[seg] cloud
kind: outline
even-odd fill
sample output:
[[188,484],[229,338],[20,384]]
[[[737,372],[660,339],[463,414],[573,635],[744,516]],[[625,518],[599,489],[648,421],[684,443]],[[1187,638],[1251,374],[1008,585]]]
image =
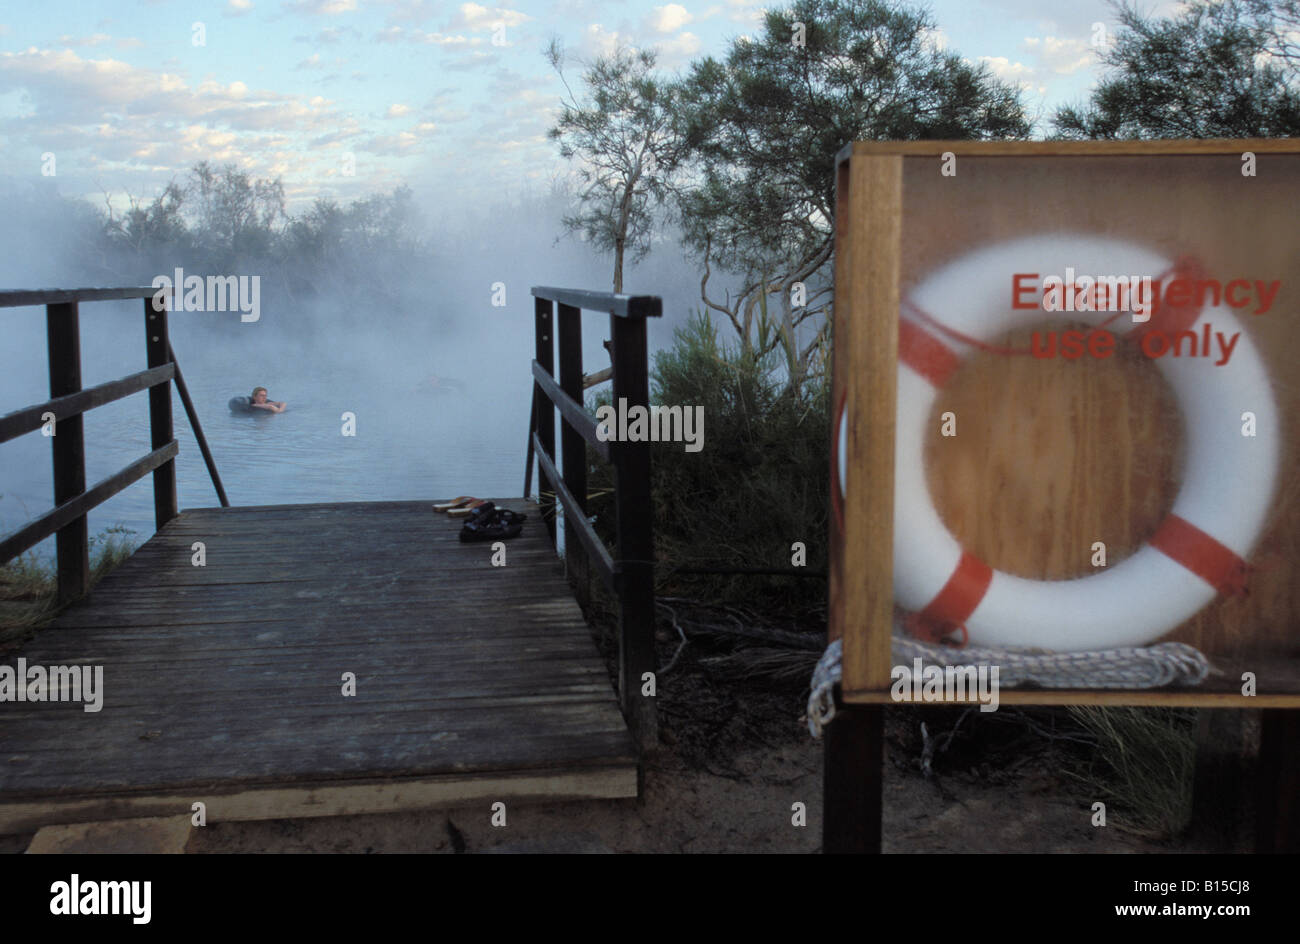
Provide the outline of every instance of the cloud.
[[732,21],[757,25],[763,22],[764,6],[769,4],[770,0],[726,0],[726,5],[729,9],[727,16]]
[[357,150],[366,151],[379,156],[402,156],[415,152],[420,144],[419,137],[413,133],[404,131],[393,135],[385,135],[375,136],[358,146]]
[[1044,37],[1025,37],[1022,47],[1037,54],[1045,65],[1057,74],[1071,74],[1094,63],[1095,59],[1094,53],[1089,43],[1082,39],[1061,39],[1051,36]]
[[931,51],[941,53],[947,50],[949,45],[948,39],[946,33],[940,28],[926,29],[922,32],[921,39],[922,44]]
[[110,41],[113,38],[107,34],[102,33],[98,33],[88,37],[74,37],[70,35],[61,36],[59,40],[60,45],[68,47],[91,47],[101,45]]
[[497,26],[514,27],[533,19],[519,11],[500,8],[489,8],[471,2],[461,4],[456,15],[448,26],[448,30],[460,29],[473,30],[494,30]]
[[264,141],[269,137],[303,139],[332,130],[359,131],[355,118],[336,112],[332,102],[318,96],[308,99],[250,88],[244,83],[206,81],[194,87],[175,74],[140,68],[113,59],[83,59],[70,50],[56,51],[31,49],[18,53],[0,53],[0,93],[22,91],[31,110],[25,114],[0,120],[0,134],[18,145],[40,146],[50,140],[69,150],[83,149],[88,153],[82,164],[89,167],[134,160],[142,148],[149,147],[151,165],[182,168],[198,159],[228,160],[237,155],[250,167],[263,160]]
[[650,28],[660,33],[673,33],[693,21],[694,17],[686,8],[676,3],[655,7],[648,19]]
[[228,0],[227,7],[225,11],[226,15],[231,16],[239,16],[250,12],[253,8],[253,3],[249,0]]
[[626,38],[617,31],[608,31],[601,23],[591,23],[587,27],[582,36],[580,47],[583,57],[591,59],[612,54]]
[[324,27],[313,35],[299,35],[294,37],[294,42],[317,44],[336,44],[347,38],[360,41],[362,35],[360,31],[352,27]]
[[357,0],[292,0],[283,4],[284,8],[295,13],[319,16],[332,16],[357,10]]
[[388,10],[386,21],[389,25],[405,22],[410,23],[422,23],[428,20],[445,5],[437,0],[380,0]]
[[400,103],[396,103],[389,106],[384,117],[389,119],[402,117],[408,114],[411,110],[410,106]]
[[479,37],[469,37],[462,35],[449,35],[438,32],[429,33],[421,29],[390,26],[379,31],[374,37],[377,42],[386,43],[408,42],[418,44],[434,45],[451,47],[464,46],[479,46],[485,41]]
[[683,32],[669,40],[655,44],[659,54],[657,62],[658,66],[670,68],[684,63],[699,52],[701,45],[699,37],[690,32]]
[[992,74],[1002,81],[1015,85],[1025,90],[1045,94],[1046,87],[1038,83],[1037,72],[1035,68],[1018,61],[1012,61],[1005,57],[980,56],[975,60],[975,64],[986,66]]
[[451,61],[443,67],[445,71],[461,72],[475,70],[485,65],[493,64],[497,58],[490,53],[479,50],[468,50],[465,55]]
[[980,56],[976,61],[981,64],[986,65],[995,76],[1005,81],[1019,81],[1033,75],[1035,71],[1033,67],[1028,66],[1018,61],[1013,62],[1006,57]]

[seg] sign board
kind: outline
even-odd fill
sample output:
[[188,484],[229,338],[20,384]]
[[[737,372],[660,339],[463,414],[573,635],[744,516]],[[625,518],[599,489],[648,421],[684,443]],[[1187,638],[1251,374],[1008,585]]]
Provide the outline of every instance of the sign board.
[[1150,689],[1001,690],[1001,702],[1300,707],[1300,342],[1300,142],[1252,141],[858,143],[843,150],[837,164],[832,482],[831,636],[843,639],[843,694],[849,704],[890,701],[894,624],[936,645],[1086,652],[1182,641],[1203,653],[1213,670],[1199,685]]

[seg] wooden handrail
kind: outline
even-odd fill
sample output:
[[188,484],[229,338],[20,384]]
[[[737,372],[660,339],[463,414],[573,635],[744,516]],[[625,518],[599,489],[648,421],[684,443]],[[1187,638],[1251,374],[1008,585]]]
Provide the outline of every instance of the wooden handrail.
[[531,288],[531,294],[537,298],[570,306],[582,310],[597,311],[621,318],[641,319],[662,316],[662,299],[658,296],[630,295],[541,286]]
[[[160,528],[178,514],[175,463],[179,448],[174,436],[171,409],[171,382],[175,382],[223,508],[229,504],[168,337],[168,310],[159,303],[160,289],[141,287],[20,290],[0,290],[0,308],[45,305],[51,398],[0,417],[0,443],[43,427],[47,415],[54,415],[53,437],[55,508],[0,538],[0,564],[6,563],[52,534],[56,536],[59,604],[83,596],[90,586],[88,512],[145,475],[153,474],[156,527]],[[143,298],[148,369],[91,388],[81,389],[79,302]],[[149,393],[152,452],[87,489],[85,484],[84,413],[142,390]]]
[[557,382],[535,359],[532,363],[532,372],[536,381],[550,400],[558,407],[568,423],[579,433],[604,461],[611,462],[610,443],[600,439],[597,434],[598,423],[595,418],[576,401],[562,390]]
[[565,510],[566,518],[566,537],[571,533],[578,538],[589,555],[596,560],[601,578],[611,592],[617,592],[617,576],[623,572],[620,562],[614,560],[579,506],[577,498],[567,488],[550,458],[540,446],[534,433],[534,445],[538,461],[552,481],[556,494]]
[[125,300],[148,298],[154,296],[163,290],[151,287],[138,287],[17,290],[0,290],[0,308],[75,303],[86,301]]
[[43,414],[54,413],[57,423],[95,408],[171,380],[175,372],[174,363],[142,371],[123,378],[17,410],[0,418],[0,444],[42,427],[45,422]]
[[178,444],[173,440],[164,446],[149,453],[113,475],[105,478],[74,498],[60,505],[0,539],[0,561],[8,561],[78,519],[83,517],[92,509],[165,463],[173,460],[178,453]]
[[[656,296],[633,296],[549,287],[534,287],[536,356],[531,365],[533,384],[524,492],[529,493],[535,452],[539,475],[539,500],[553,545],[557,541],[554,522],[557,498],[566,526],[565,560],[580,600],[586,603],[588,567],[592,565],[619,600],[619,695],[625,718],[641,746],[648,747],[657,742],[657,720],[653,698],[642,695],[646,676],[655,672],[652,512],[650,497],[650,456],[648,442],[604,442],[597,435],[597,421],[583,406],[584,377],[582,363],[581,313],[585,309],[609,314],[614,399],[625,399],[629,405],[648,407],[648,377],[645,318],[662,315],[662,300]],[[614,466],[617,552],[611,555],[587,518],[587,447]],[[560,413],[562,475],[555,461],[555,409]],[[554,373],[556,344],[559,349],[559,378]]]

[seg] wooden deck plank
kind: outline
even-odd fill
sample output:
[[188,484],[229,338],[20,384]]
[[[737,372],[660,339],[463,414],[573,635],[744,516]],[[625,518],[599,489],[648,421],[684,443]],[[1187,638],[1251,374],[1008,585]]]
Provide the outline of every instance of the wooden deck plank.
[[[431,512],[432,501],[329,504],[190,510],[173,520],[79,603],[21,649],[0,657],[4,664],[103,666],[103,709],[88,714],[79,703],[9,703],[0,706],[0,832],[55,822],[163,814],[196,790],[217,792],[237,815],[322,815],[310,809],[402,809],[516,787],[531,796],[635,796],[636,757],[607,674],[548,543],[535,505],[508,499],[497,503],[530,515],[523,535],[507,544],[507,567],[491,567],[491,545],[459,543],[460,521]],[[192,541],[205,542],[206,567],[191,566]],[[356,696],[342,696],[342,673],[356,673]],[[330,801],[311,800],[320,790],[332,791]]]
[[621,766],[580,768],[568,771],[519,775],[497,774],[458,774],[453,776],[336,783],[323,782],[259,787],[228,787],[196,793],[120,794],[102,793],[92,797],[62,797],[13,802],[4,808],[12,832],[29,832],[52,819],[62,823],[101,821],[114,818],[189,816],[193,801],[202,800],[207,806],[207,820],[210,824],[223,821],[385,813],[414,809],[500,801],[557,800],[598,798],[623,799],[636,795],[635,772]]

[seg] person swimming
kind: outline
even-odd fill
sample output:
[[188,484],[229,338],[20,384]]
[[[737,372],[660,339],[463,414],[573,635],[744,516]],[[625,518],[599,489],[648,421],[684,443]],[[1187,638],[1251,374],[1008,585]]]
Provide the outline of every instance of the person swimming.
[[250,408],[267,410],[276,413],[280,413],[284,411],[286,404],[284,401],[274,401],[268,400],[268,393],[267,388],[258,386],[254,389],[251,397],[249,403]]

